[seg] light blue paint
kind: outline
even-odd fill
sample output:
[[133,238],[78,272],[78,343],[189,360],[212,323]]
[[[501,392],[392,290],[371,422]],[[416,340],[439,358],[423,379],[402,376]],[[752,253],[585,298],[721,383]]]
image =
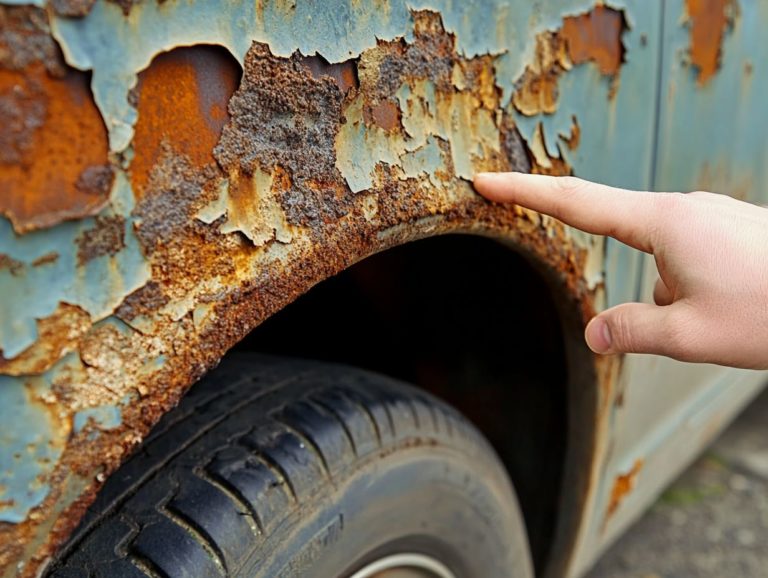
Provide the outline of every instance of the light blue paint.
[[[610,1],[610,6],[624,10],[630,26],[623,36],[627,59],[620,71],[618,91],[609,101],[611,79],[601,74],[596,66],[589,62],[575,67],[561,76],[558,108],[554,114],[541,114],[529,118],[517,113],[516,118],[520,131],[529,143],[538,124],[542,124],[546,145],[551,156],[565,156],[577,176],[625,188],[645,190],[651,187],[650,177],[654,142],[654,123],[659,59],[661,3],[642,0]],[[612,239],[606,241],[606,263],[605,278],[607,306],[635,299],[641,261],[640,253]],[[574,114],[581,128],[581,143],[574,152],[563,145],[559,135],[569,136]],[[647,40],[644,46],[641,40],[644,35]]]
[[[688,64],[689,28],[679,25],[685,12],[683,0],[668,0],[665,18],[666,40],[663,69],[658,171],[653,185],[660,190],[688,191],[706,187],[725,194],[744,194],[750,200],[763,203],[768,202],[768,131],[766,127],[766,96],[768,92],[768,53],[765,40],[765,25],[768,20],[768,3],[764,0],[743,0],[738,2],[739,13],[732,31],[727,31],[722,46],[721,69],[702,87],[697,84],[695,70]],[[711,175],[706,179],[705,166]]]
[[431,177],[439,170],[445,171],[446,169],[443,159],[443,154],[435,137],[431,135],[427,137],[426,144],[414,151],[406,153],[400,157],[401,165],[407,177],[416,177],[421,174],[426,174]]
[[51,411],[58,411],[54,404],[48,409],[41,400],[51,394],[51,371],[43,376],[25,379],[0,375],[0,454],[0,502],[9,501],[8,505],[0,505],[0,522],[18,523],[24,521],[32,508],[42,503],[50,489],[47,479],[60,457],[68,432],[52,420]]
[[[340,62],[358,56],[365,49],[375,47],[377,38],[390,41],[412,29],[410,15],[403,2],[392,2],[389,10],[382,10],[363,2],[343,2],[323,3],[321,10],[315,2],[297,2],[294,10],[280,2],[257,3],[250,0],[234,0],[224,7],[217,1],[178,0],[164,3],[146,2],[132,6],[130,17],[126,18],[117,4],[99,1],[86,19],[53,18],[52,29],[61,44],[68,62],[81,70],[93,70],[92,87],[95,99],[109,129],[111,150],[121,151],[130,144],[137,111],[128,105],[126,95],[136,82],[136,74],[148,66],[154,56],[176,46],[206,43],[223,45],[242,63],[252,41],[266,42],[275,55],[287,57],[298,50],[305,55],[319,53],[332,62]],[[257,4],[264,6],[262,11],[257,10]]]
[[[13,358],[37,340],[36,320],[50,316],[61,302],[77,305],[89,313],[94,321],[109,316],[128,294],[145,284],[150,276],[150,270],[141,252],[131,218],[126,219],[124,237],[126,246],[114,256],[106,255],[91,260],[80,267],[77,263],[77,237],[95,226],[95,219],[91,218],[63,223],[52,228],[20,235],[15,234],[9,221],[0,217],[0,252],[23,263],[24,267],[15,274],[7,268],[0,271],[0,348],[6,358]],[[121,209],[126,215],[130,211],[132,195],[128,181],[122,172],[117,173],[112,205]],[[32,266],[34,260],[51,252],[59,253],[56,260],[40,266]],[[113,209],[107,209],[102,215],[116,214]]]
[[[458,51],[468,57],[487,53],[497,55],[497,81],[508,102],[514,84],[533,57],[537,33],[560,27],[563,15],[584,13],[593,7],[593,0],[553,0],[541,3],[528,0],[434,0],[392,1],[386,11],[359,1],[297,2],[296,9],[286,11],[280,2],[266,2],[260,15],[253,0],[233,0],[225,5],[212,1],[179,0],[165,3],[146,2],[133,6],[129,18],[113,3],[97,2],[87,19],[53,18],[52,27],[70,64],[84,70],[93,70],[92,90],[110,132],[110,148],[119,152],[130,144],[137,112],[127,104],[127,95],[139,71],[147,67],[155,55],[179,45],[205,43],[225,45],[241,63],[253,40],[268,43],[274,55],[288,56],[298,50],[305,54],[319,53],[331,62],[347,60],[376,45],[377,39],[390,40],[400,37],[410,38],[413,24],[409,10],[430,8],[439,11],[448,30],[456,34]],[[106,317],[128,294],[149,280],[149,271],[133,233],[131,188],[124,174],[119,172],[108,213],[126,216],[126,248],[114,257],[103,256],[77,268],[77,237],[95,224],[94,219],[65,223],[44,231],[16,236],[7,220],[0,219],[0,252],[24,263],[18,278],[0,271],[0,348],[11,358],[36,340],[36,320],[50,315],[62,300],[82,307],[97,321]],[[659,3],[629,0],[613,6],[627,7],[633,27],[625,36],[629,58],[621,73],[621,85],[614,101],[607,101],[608,83],[590,63],[576,68],[562,76],[560,106],[556,114],[532,119],[518,118],[522,132],[529,138],[537,122],[542,122],[552,152],[559,133],[569,133],[572,113],[578,116],[583,138],[578,151],[565,153],[579,175],[629,187],[645,188],[648,182],[657,55],[655,51]],[[25,389],[23,378],[0,377],[0,487],[0,500],[13,499],[13,505],[0,509],[0,521],[20,522],[49,492],[46,477],[58,461],[66,432],[56,429],[46,409],[29,401],[30,390],[49,394],[52,376],[70,363],[76,372],[80,360],[71,354]],[[443,163],[434,135],[421,148],[393,158],[392,163],[402,162],[406,172],[432,172]],[[92,419],[106,429],[118,426],[122,417],[119,404],[81,410],[72,419],[78,432]],[[635,265],[619,260],[608,273],[608,294],[619,298],[632,283]],[[33,268],[30,262],[52,251],[60,253],[57,261]],[[147,371],[154,371],[164,358],[146,360]],[[639,47],[640,33],[648,33],[648,47]],[[372,135],[361,127],[360,140]],[[366,146],[354,149],[364,155]],[[111,317],[104,322],[120,324]]]
[[78,433],[92,420],[94,425],[101,429],[112,429],[119,426],[122,422],[122,415],[121,410],[118,406],[110,405],[106,405],[96,407],[83,409],[75,413],[73,420],[74,432]]
[[528,0],[481,0],[474,2],[455,0],[392,0],[386,9],[365,2],[342,0],[323,2],[320,11],[315,3],[298,1],[292,10],[280,2],[264,2],[260,11],[254,1],[232,0],[224,10],[220,2],[180,0],[166,3],[147,2],[134,5],[127,19],[116,4],[98,1],[86,19],[53,18],[52,29],[64,51],[67,61],[76,68],[94,71],[92,84],[95,100],[106,121],[112,150],[121,152],[130,144],[137,112],[127,104],[126,95],[136,82],[136,74],[148,66],[154,56],[176,46],[206,43],[223,45],[242,63],[252,41],[267,43],[275,55],[286,57],[298,50],[304,55],[319,54],[332,63],[358,57],[363,50],[374,47],[377,40],[412,39],[411,10],[429,9],[440,13],[447,30],[456,35],[458,52],[468,57],[484,54],[498,54],[497,77],[505,99],[509,99],[515,82],[533,56],[536,34],[544,29],[557,27],[565,14],[576,14],[588,11],[594,4],[588,0],[556,0],[535,3]]

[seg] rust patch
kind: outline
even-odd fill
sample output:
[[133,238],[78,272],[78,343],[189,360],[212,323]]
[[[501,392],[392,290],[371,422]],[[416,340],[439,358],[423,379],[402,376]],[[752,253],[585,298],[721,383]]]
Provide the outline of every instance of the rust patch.
[[716,73],[720,65],[722,54],[722,43],[727,29],[732,26],[737,6],[735,0],[686,0],[686,8],[690,24],[690,54],[691,62],[697,71],[697,79],[699,86],[705,85]]
[[611,78],[612,82],[609,98],[613,97],[618,87],[619,72],[624,60],[625,48],[621,37],[627,25],[623,11],[599,5],[589,12],[564,18],[562,28],[556,31],[544,31],[537,36],[534,60],[528,66],[518,82],[512,101],[517,110],[528,117],[543,113],[550,114],[556,112],[559,95],[559,78],[575,65],[593,62],[602,74]]
[[9,270],[12,275],[16,276],[20,274],[23,270],[24,265],[22,262],[15,259],[5,254],[0,254],[0,271],[4,269]]
[[151,174],[158,159],[167,154],[184,155],[194,168],[200,169],[215,163],[212,152],[228,119],[227,104],[239,81],[240,69],[233,57],[221,47],[203,46],[176,49],[156,57],[147,69],[140,73],[136,92],[138,116],[133,143],[135,154],[130,166],[131,180],[135,197],[139,202],[145,195]]
[[516,109],[526,116],[532,116],[542,113],[551,114],[556,111],[559,94],[559,78],[571,65],[568,59],[565,44],[561,36],[554,32],[545,31],[537,36],[534,59],[532,63],[528,65],[522,77],[517,84],[517,89],[513,96],[513,103]]
[[565,18],[560,34],[566,43],[568,54],[572,63],[576,65],[588,62],[594,62],[602,74],[608,76],[613,76],[617,75],[624,60],[625,49],[621,38],[626,25],[623,12],[599,4],[589,13]]
[[[126,18],[130,14],[132,7],[136,4],[140,3],[143,0],[106,0],[118,6],[119,6],[123,13]],[[161,2],[165,0],[163,0],[156,0]]]
[[397,102],[388,99],[371,106],[364,108],[364,118],[369,126],[374,124],[387,131],[399,130],[401,123],[401,112]]
[[558,176],[564,176],[574,174],[572,168],[563,155],[559,144],[555,145],[558,150],[558,156],[551,156],[548,151],[542,126],[540,122],[527,146],[531,160],[531,172],[534,174],[540,174]]
[[38,267],[56,262],[60,256],[57,252],[53,251],[48,253],[47,253],[36,259],[32,263],[33,267]]
[[51,0],[51,5],[56,13],[61,16],[70,17],[82,17],[87,15],[90,11],[95,3],[96,0]]
[[169,302],[169,298],[163,293],[161,288],[157,282],[151,281],[129,295],[118,308],[115,313],[119,318],[129,322],[140,316],[146,315],[161,308]]
[[[24,524],[0,526],[0,563],[6,569],[21,559],[28,560],[21,574],[31,577],[77,524],[105,476],[114,471],[158,419],[179,401],[185,390],[253,328],[315,284],[376,251],[427,236],[451,232],[485,234],[519,247],[551,272],[553,282],[570,295],[568,305],[586,321],[594,314],[594,294],[584,277],[587,250],[578,246],[562,224],[519,209],[486,202],[473,192],[470,182],[458,177],[451,153],[455,145],[470,151],[470,167],[491,170],[542,170],[537,164],[559,161],[534,158],[519,136],[510,112],[502,110],[494,78],[494,56],[467,59],[456,53],[454,38],[445,31],[437,13],[416,13],[414,42],[381,42],[360,56],[359,87],[344,90],[333,75],[312,73],[301,56],[277,58],[264,45],[254,44],[246,57],[243,82],[223,112],[231,116],[219,139],[199,117],[212,107],[201,106],[196,63],[187,68],[178,97],[162,96],[174,83],[162,75],[153,78],[154,59],[134,97],[144,132],[135,141],[131,180],[141,187],[134,211],[135,230],[151,268],[152,281],[126,298],[115,313],[129,325],[111,319],[90,328],[78,341],[72,369],[57,373],[53,386],[59,407],[65,412],[131,398],[122,408],[122,425],[109,430],[73,433],[51,479],[51,492]],[[443,162],[433,175],[380,162],[375,167],[369,192],[353,195],[336,166],[336,139],[354,103],[358,111],[398,97],[398,91],[405,83],[414,90],[408,103],[420,107],[426,99],[414,89],[435,90],[436,111],[422,117],[428,122],[454,112],[471,139],[447,130],[432,133],[432,152]],[[267,187],[252,184],[266,174],[271,180],[269,199],[292,227],[293,239],[281,247],[279,236],[259,247],[244,233],[223,233],[231,215],[237,227],[262,209],[258,204]],[[199,218],[200,210],[216,204],[226,192],[231,203],[209,222]],[[76,502],[62,510],[67,491],[79,493]],[[474,135],[480,111],[490,122]],[[477,145],[498,138],[498,148]],[[218,139],[213,161],[208,144]],[[405,139],[392,131],[384,139]],[[184,114],[172,109],[183,103]]]
[[[260,170],[271,172],[278,166],[288,174],[290,186],[281,194],[280,201],[288,222],[294,225],[318,227],[324,223],[336,221],[350,210],[351,196],[335,164],[334,142],[341,119],[342,94],[332,78],[324,75],[316,78],[302,62],[303,58],[298,55],[286,59],[273,56],[266,45],[254,43],[246,56],[242,84],[230,102],[231,121],[223,131],[221,141],[215,150],[216,158],[228,173],[250,176]],[[258,200],[251,194],[251,202]]]
[[152,254],[158,244],[168,241],[182,228],[187,224],[195,210],[203,205],[207,197],[204,193],[204,186],[217,175],[212,163],[200,171],[185,154],[175,154],[170,144],[162,142],[158,156],[155,160],[147,184],[146,193],[134,209],[132,214],[140,219],[136,225],[136,233],[146,253]]
[[34,344],[11,360],[6,359],[0,353],[0,373],[10,375],[38,375],[48,370],[60,358],[78,347],[80,340],[90,327],[91,323],[89,314],[76,306],[61,302],[55,312],[48,317],[37,321],[38,338]]
[[114,169],[109,165],[102,165],[98,166],[90,166],[85,168],[80,174],[74,186],[79,192],[96,196],[105,196],[109,194],[114,180]]
[[47,16],[44,10],[33,6],[6,6],[0,5],[0,69],[22,71],[31,65],[37,63],[42,63],[49,74],[55,77],[60,77],[66,74],[66,66],[56,42],[51,35]]
[[64,220],[79,218],[97,213],[107,202],[111,178],[92,179],[94,172],[102,175],[109,170],[107,131],[91,96],[88,74],[64,68],[58,48],[50,36],[44,12],[28,7],[0,7],[0,126],[4,127],[0,134],[0,212],[11,220],[17,233],[21,233],[54,225]]
[[577,117],[574,114],[572,117],[572,123],[569,135],[559,135],[561,140],[565,143],[569,150],[573,151],[577,149],[580,143],[581,135],[581,129],[578,123]]
[[78,264],[82,265],[93,259],[107,255],[114,256],[125,247],[125,219],[120,216],[96,216],[94,227],[83,232],[77,239],[78,251],[77,256]]
[[626,497],[634,488],[636,484],[637,478],[643,467],[644,463],[642,459],[637,459],[630,471],[617,477],[615,481],[612,489],[608,506],[606,512],[605,522],[607,523],[617,510],[622,502]]
[[346,94],[351,88],[359,88],[359,83],[356,60],[349,60],[344,62],[332,64],[319,55],[307,56],[306,57],[299,55],[298,59],[311,73],[317,79],[327,76],[334,80],[342,93]]

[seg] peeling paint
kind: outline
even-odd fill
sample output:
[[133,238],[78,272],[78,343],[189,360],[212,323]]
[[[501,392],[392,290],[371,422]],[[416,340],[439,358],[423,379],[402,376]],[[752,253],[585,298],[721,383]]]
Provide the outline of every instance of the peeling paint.
[[91,96],[87,75],[64,67],[57,45],[50,37],[45,11],[37,8],[0,6],[0,124],[4,127],[0,135],[0,213],[10,218],[19,233],[52,226],[64,220],[95,214],[106,204],[112,184],[106,129]]
[[622,12],[602,5],[598,5],[588,13],[564,18],[560,34],[565,41],[570,61],[575,65],[593,61],[602,75],[609,76],[615,76],[619,74],[620,68],[624,61],[624,54],[625,50],[622,40],[622,35],[627,25]]
[[[102,191],[103,205],[83,218],[18,235],[7,219],[0,219],[0,301],[1,403],[34,382],[57,415],[34,430],[59,449],[50,462],[2,483],[13,496],[8,515],[19,521],[0,528],[0,568],[30,576],[72,529],[99,487],[92,472],[111,473],[189,386],[248,331],[316,283],[376,251],[420,237],[448,232],[471,232],[497,237],[527,253],[567,290],[577,314],[586,319],[601,306],[603,243],[529,211],[486,203],[474,194],[469,179],[478,170],[520,170],[561,174],[571,172],[579,156],[594,150],[596,137],[637,148],[634,136],[619,138],[594,120],[598,112],[575,110],[579,102],[595,104],[587,88],[602,90],[611,65],[599,42],[615,40],[623,47],[624,12],[575,0],[559,3],[499,5],[495,0],[459,4],[434,0],[389,3],[385,9],[366,3],[338,0],[330,11],[302,2],[287,14],[278,3],[233,2],[224,9],[217,4],[182,0],[162,3],[56,2],[50,28],[66,59],[62,69],[81,78],[92,75],[89,91],[109,134],[110,163],[93,163],[68,179],[66,199],[90,189]],[[556,29],[563,68],[550,97],[557,110],[526,117],[509,104],[535,54],[536,37]],[[611,26],[601,40],[602,16],[620,14],[621,30]],[[15,496],[33,479],[41,490],[18,501]],[[61,17],[67,10],[89,12],[84,18]],[[621,92],[610,106],[625,106]],[[498,22],[492,34],[484,23]]]
[[22,423],[35,424],[35,427],[4,427],[0,435],[0,522],[18,523],[25,520],[30,510],[42,502],[50,488],[47,476],[55,467],[65,445],[69,430],[67,420],[60,421],[54,397],[50,393],[49,384],[44,376],[23,381],[0,375],[0,387],[3,393],[3,402],[0,406],[0,422],[6,424],[14,423],[19,419]]
[[527,67],[524,74],[517,84],[517,89],[513,97],[513,102],[517,110],[527,116],[555,113],[558,105],[560,77],[575,66],[590,62],[594,63],[601,74],[612,79],[613,86],[608,95],[610,100],[617,89],[618,76],[624,59],[625,48],[621,37],[627,25],[622,12],[599,4],[590,12],[564,18],[560,30],[542,32],[537,36],[535,58]]
[[[0,246],[9,257],[24,264],[23,269],[15,276],[7,269],[0,269],[0,291],[7,305],[0,309],[0,351],[6,360],[11,360],[38,340],[37,320],[51,317],[61,302],[80,307],[95,321],[109,315],[127,294],[141,286],[149,279],[150,272],[133,233],[133,221],[129,219],[124,222],[123,236],[125,248],[113,254],[108,251],[78,267],[77,262],[79,248],[78,239],[92,231],[97,224],[94,218],[64,223],[45,231],[34,231],[21,236],[15,234],[9,221],[0,218]],[[129,183],[119,173],[114,184],[124,195],[130,195]],[[58,252],[58,259],[40,264],[40,259],[48,256],[53,248]],[[51,279],[55,279],[55,291],[51,291]],[[111,215],[106,211],[104,218]]]

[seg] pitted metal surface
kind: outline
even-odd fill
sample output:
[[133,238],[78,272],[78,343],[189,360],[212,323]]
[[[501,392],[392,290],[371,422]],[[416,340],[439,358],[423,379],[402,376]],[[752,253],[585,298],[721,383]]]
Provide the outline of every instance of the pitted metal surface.
[[[27,2],[43,7],[0,5],[0,119],[11,128],[0,135],[0,295],[0,420],[7,425],[0,434],[0,562],[4,576],[35,574],[74,527],[103,480],[194,381],[255,326],[316,283],[372,253],[418,238],[456,230],[502,238],[541,263],[570,295],[572,308],[585,320],[603,306],[605,243],[530,211],[490,204],[476,197],[469,181],[480,170],[514,170],[581,175],[643,188],[650,185],[657,50],[646,39],[659,29],[660,8],[631,0],[596,6],[585,0],[456,3],[436,0],[378,2],[334,1],[332,6],[306,2],[154,2]],[[609,408],[615,374],[612,362],[598,367],[601,408]],[[599,469],[600,451],[588,468]]]

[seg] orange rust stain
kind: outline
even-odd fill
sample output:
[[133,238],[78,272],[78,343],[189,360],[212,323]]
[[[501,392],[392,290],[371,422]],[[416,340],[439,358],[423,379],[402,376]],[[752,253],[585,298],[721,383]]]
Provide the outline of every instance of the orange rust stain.
[[332,78],[342,92],[345,93],[352,88],[359,88],[359,82],[356,62],[352,60],[332,64],[319,55],[311,56],[298,56],[299,61],[311,72],[314,78],[319,79],[325,76]]
[[220,48],[208,46],[197,46],[174,50],[157,56],[147,69],[140,73],[137,89],[138,97],[138,116],[133,143],[135,155],[130,168],[132,185],[137,201],[144,197],[151,172],[157,159],[163,156],[164,142],[175,153],[187,156],[194,166],[203,167],[214,162],[213,150],[228,119],[227,104],[239,81],[240,70],[231,57]]
[[[11,220],[16,231],[20,233],[51,226],[68,219],[75,219],[94,214],[107,202],[113,175],[109,166],[107,131],[90,92],[88,74],[68,69],[62,76],[54,78],[46,70],[43,62],[35,62],[23,70],[0,69],[0,125],[2,129],[0,159],[0,212]],[[98,173],[105,178],[90,178]]]
[[89,314],[76,306],[62,302],[50,316],[37,321],[38,339],[34,344],[13,359],[5,359],[0,350],[0,373],[15,376],[40,374],[46,371],[65,354],[76,349],[82,337],[91,326],[91,320]]
[[560,135],[560,139],[565,143],[569,150],[576,150],[580,144],[581,134],[581,129],[578,123],[577,117],[574,114],[572,117],[572,126],[571,124],[570,134],[566,135]]
[[520,112],[528,116],[544,113],[550,114],[556,112],[559,93],[558,83],[560,77],[570,65],[567,56],[564,43],[559,35],[553,32],[545,32],[537,36],[534,61],[527,67],[520,81],[519,86],[513,97],[513,103]]
[[721,47],[726,29],[732,22],[731,10],[733,6],[733,0],[686,0],[687,13],[690,19],[690,49],[691,61],[698,73],[697,80],[699,85],[703,86],[718,70],[721,57]]
[[571,61],[576,65],[591,61],[595,63],[602,74],[608,76],[613,76],[618,74],[624,58],[624,48],[621,38],[625,25],[623,12],[603,6],[596,6],[591,12],[573,17],[565,17],[560,35],[564,38]]
[[368,116],[370,121],[374,124],[387,131],[397,130],[400,126],[401,113],[398,104],[390,100],[384,100],[371,107]]
[[639,474],[643,467],[644,463],[642,459],[637,459],[630,471],[617,477],[612,490],[606,514],[606,521],[611,518],[627,495],[634,489]]
[[[556,112],[559,96],[559,78],[575,65],[593,62],[603,75],[612,77],[616,82],[624,57],[625,49],[621,38],[626,24],[623,12],[599,5],[589,12],[575,16],[566,17],[560,30],[543,32],[537,36],[534,60],[528,66],[518,82],[513,102],[518,111],[527,116],[533,116],[541,113],[550,114]],[[614,83],[608,98],[613,96],[618,85]]]

